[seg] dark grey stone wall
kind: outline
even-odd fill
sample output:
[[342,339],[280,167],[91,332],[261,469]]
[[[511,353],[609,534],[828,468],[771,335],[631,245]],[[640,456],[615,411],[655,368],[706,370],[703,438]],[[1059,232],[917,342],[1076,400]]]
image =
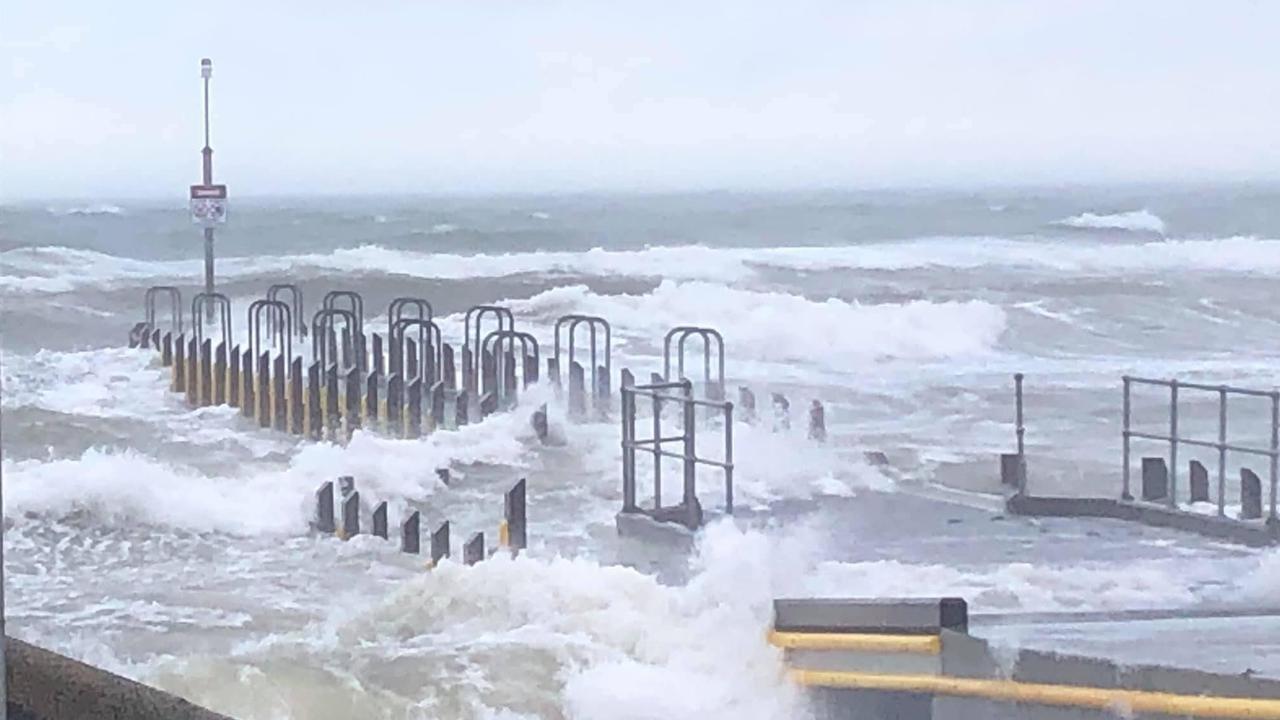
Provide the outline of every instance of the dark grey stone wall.
[[7,638],[8,711],[10,720],[192,720],[231,720],[175,696],[15,639]]

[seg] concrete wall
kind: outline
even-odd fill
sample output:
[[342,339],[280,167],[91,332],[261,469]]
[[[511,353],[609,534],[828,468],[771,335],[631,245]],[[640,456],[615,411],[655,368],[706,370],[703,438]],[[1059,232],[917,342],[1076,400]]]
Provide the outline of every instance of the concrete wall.
[[231,720],[227,717],[204,709],[178,697],[12,638],[7,638],[8,716],[10,720],[191,720]]

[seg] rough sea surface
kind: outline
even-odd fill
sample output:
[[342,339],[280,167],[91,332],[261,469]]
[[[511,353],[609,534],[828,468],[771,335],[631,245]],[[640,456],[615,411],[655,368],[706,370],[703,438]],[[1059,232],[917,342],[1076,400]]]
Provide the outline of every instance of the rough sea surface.
[[[798,417],[790,432],[766,424],[735,427],[738,505],[769,521],[711,526],[683,582],[662,582],[645,568],[626,567],[612,524],[621,496],[617,421],[571,424],[553,410],[556,446],[538,444],[527,416],[551,391],[536,388],[518,410],[465,429],[407,442],[361,432],[346,446],[310,443],[256,428],[230,408],[188,409],[150,353],[124,348],[150,285],[180,285],[188,302],[202,280],[201,238],[179,201],[51,201],[0,206],[0,351],[3,355],[4,495],[8,620],[15,635],[181,694],[237,718],[796,718],[807,712],[764,639],[771,597],[804,593],[856,596],[963,594],[976,612],[1186,607],[1200,603],[1267,604],[1280,584],[1280,555],[1109,525],[1092,552],[1081,528],[968,512],[948,517],[915,498],[942,485],[983,506],[999,493],[995,455],[1013,449],[1013,373],[1025,372],[1029,482],[1035,492],[1117,496],[1120,482],[1120,377],[1125,374],[1274,388],[1280,348],[1280,188],[1221,186],[733,195],[291,198],[237,199],[217,242],[219,288],[234,300],[236,336],[245,338],[244,309],[274,282],[300,282],[310,310],[328,289],[361,291],[370,326],[384,326],[387,302],[403,294],[430,298],[447,336],[461,340],[463,311],[479,303],[504,303],[549,348],[555,319],[570,312],[605,316],[614,324],[615,368],[660,371],[662,334],[677,324],[713,325],[726,336],[728,385],[787,394]],[[308,533],[309,498],[321,481],[354,474],[364,496],[422,510],[428,526],[449,518],[457,539],[483,529],[492,543],[506,486],[528,477],[531,551],[521,558],[433,569],[367,536],[345,543]],[[1232,442],[1260,446],[1271,440],[1266,400],[1229,405]],[[1186,393],[1180,400],[1182,433],[1216,440],[1217,395]],[[1167,429],[1168,392],[1146,388],[1134,397],[1135,429]],[[807,439],[801,414],[814,397],[826,403],[831,439],[821,445]],[[1244,463],[1267,478],[1266,460],[1229,456],[1230,487]],[[720,502],[718,472],[699,478],[709,508]],[[1216,472],[1216,452],[1182,449],[1179,462],[1198,457]],[[864,461],[868,449],[887,454],[887,469]],[[1135,456],[1167,452],[1155,444],[1135,447]],[[437,479],[439,467],[452,468],[451,487]]]

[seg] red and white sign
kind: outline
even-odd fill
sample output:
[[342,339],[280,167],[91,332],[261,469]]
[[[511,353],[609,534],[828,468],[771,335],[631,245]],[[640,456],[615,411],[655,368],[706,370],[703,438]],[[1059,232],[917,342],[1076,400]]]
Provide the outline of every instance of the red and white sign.
[[190,210],[193,223],[208,226],[226,223],[227,211],[227,190],[226,185],[191,185],[190,190]]

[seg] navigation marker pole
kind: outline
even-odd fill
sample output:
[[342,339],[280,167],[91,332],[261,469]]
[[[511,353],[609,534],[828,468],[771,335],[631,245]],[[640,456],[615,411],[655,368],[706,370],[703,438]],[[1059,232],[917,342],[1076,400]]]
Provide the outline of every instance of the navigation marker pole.
[[[225,223],[227,211],[227,185],[213,185],[212,160],[213,152],[210,145],[209,112],[209,83],[212,73],[211,59],[205,58],[201,61],[201,76],[203,80],[204,109],[204,146],[202,150],[202,183],[190,186],[190,206],[192,222],[203,226],[205,265],[205,293],[211,295],[214,291],[214,226]],[[213,320],[213,303],[206,303],[208,320]]]

